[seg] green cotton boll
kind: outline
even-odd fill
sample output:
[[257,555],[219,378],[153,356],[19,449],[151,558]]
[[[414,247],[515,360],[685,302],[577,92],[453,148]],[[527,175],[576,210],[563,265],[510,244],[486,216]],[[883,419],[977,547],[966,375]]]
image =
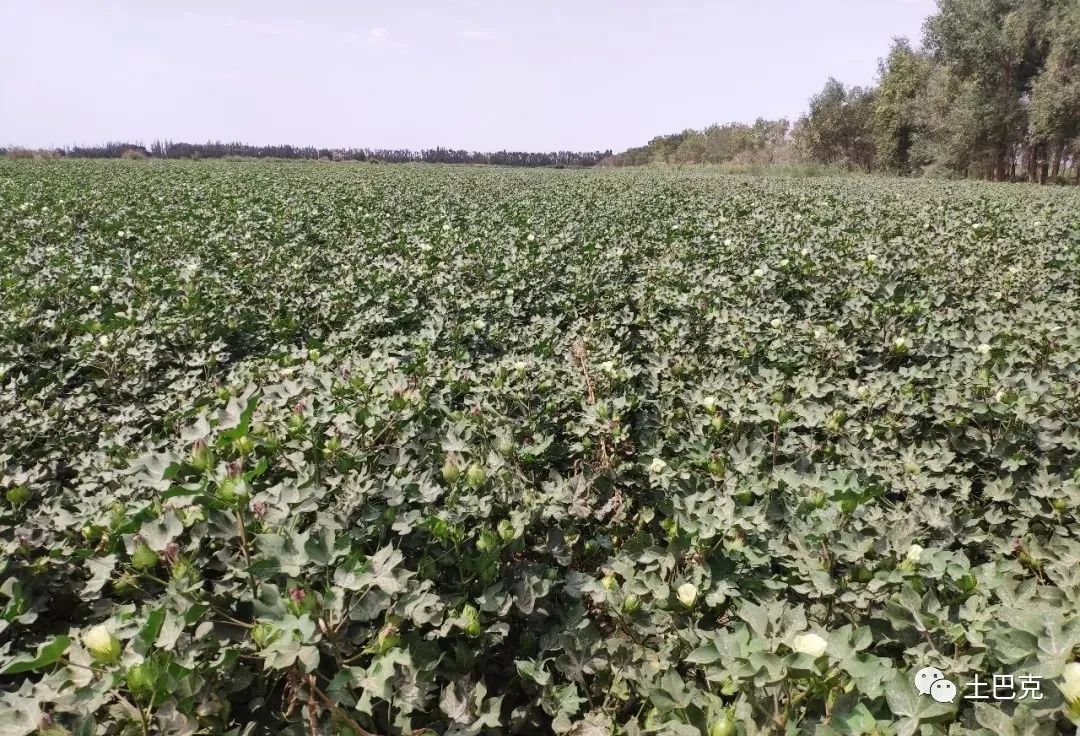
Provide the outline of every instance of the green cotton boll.
[[727,712],[723,712],[710,720],[708,724],[708,736],[735,736],[736,732],[736,726],[734,721]]
[[258,621],[251,627],[250,634],[253,642],[260,648],[265,648],[275,641],[280,635],[280,631],[273,623],[266,621]]
[[511,521],[507,519],[501,519],[497,525],[497,531],[501,539],[506,542],[509,542],[513,540],[517,537],[517,533],[516,529]]
[[245,502],[250,495],[250,486],[241,477],[228,477],[221,480],[218,484],[217,495],[220,500],[227,504],[241,504]]
[[466,480],[469,486],[474,489],[478,489],[483,486],[487,478],[486,472],[482,466],[476,463],[472,463],[468,468],[466,474]]
[[172,579],[184,585],[190,585],[199,579],[198,573],[195,567],[187,560],[182,558],[172,565],[171,574]]
[[449,485],[452,485],[456,483],[460,476],[460,468],[448,457],[442,466],[441,471],[441,475],[445,483]]
[[192,450],[188,459],[189,464],[196,469],[204,472],[210,469],[214,466],[215,460],[213,450],[204,442],[199,442]]
[[138,577],[130,572],[123,572],[112,583],[113,588],[119,596],[123,596],[134,593],[141,589]]
[[126,674],[126,682],[130,690],[135,693],[142,695],[153,691],[156,686],[160,673],[160,669],[153,660],[147,660],[129,668]]
[[8,503],[13,507],[19,507],[25,504],[31,498],[31,491],[24,485],[18,485],[6,490],[5,497]]
[[158,562],[158,554],[144,542],[140,542],[131,556],[131,562],[134,567],[141,570],[149,570],[155,567]]
[[465,604],[461,610],[460,617],[463,621],[461,628],[469,637],[474,637],[480,634],[481,630],[479,612],[472,604]]
[[484,530],[479,535],[475,543],[478,551],[483,552],[493,551],[499,547],[499,537],[494,533],[488,530]]
[[441,518],[435,517],[430,521],[429,528],[431,535],[436,539],[443,541],[449,540],[452,533],[451,525],[445,520]]

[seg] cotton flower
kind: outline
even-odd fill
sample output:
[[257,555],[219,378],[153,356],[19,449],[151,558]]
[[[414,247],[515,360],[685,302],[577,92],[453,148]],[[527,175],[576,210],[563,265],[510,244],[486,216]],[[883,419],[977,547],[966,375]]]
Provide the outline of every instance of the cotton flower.
[[693,607],[698,595],[698,590],[696,586],[690,583],[686,583],[678,587],[676,594],[679,601],[687,608]]
[[924,549],[924,548],[917,544],[912,544],[909,548],[906,554],[905,560],[914,564],[919,562]]
[[893,343],[894,348],[901,350],[908,346],[908,341],[903,337],[897,337]]
[[193,279],[200,269],[200,264],[196,261],[189,261],[180,269],[180,278],[184,281],[190,281]]
[[991,346],[986,343],[982,343],[977,346],[976,351],[984,356],[989,354],[991,351]]
[[1064,697],[1069,704],[1075,706],[1080,706],[1080,662],[1074,662],[1065,666],[1062,676],[1062,683],[1057,686]]
[[765,270],[761,268],[757,268],[752,274],[754,278],[758,279],[763,278],[765,274]]
[[663,459],[659,458],[654,458],[651,463],[649,467],[650,471],[654,473],[660,473],[667,469],[668,465]]
[[97,660],[103,662],[113,662],[120,658],[121,648],[119,640],[103,624],[91,628],[82,635],[82,642]]
[[778,328],[782,325],[782,321],[778,318],[773,318],[770,322],[770,326],[774,328]]
[[877,261],[877,256],[873,254],[871,254],[866,256],[866,262],[871,265],[876,263]]
[[707,412],[711,414],[715,412],[718,404],[718,402],[716,398],[712,396],[704,397],[700,402],[702,406]]
[[90,293],[96,295],[100,294],[101,290],[100,286],[96,285],[92,285],[89,289]]
[[820,636],[816,634],[810,633],[797,636],[794,638],[792,647],[794,651],[810,655],[816,658],[825,654],[827,647],[827,642]]

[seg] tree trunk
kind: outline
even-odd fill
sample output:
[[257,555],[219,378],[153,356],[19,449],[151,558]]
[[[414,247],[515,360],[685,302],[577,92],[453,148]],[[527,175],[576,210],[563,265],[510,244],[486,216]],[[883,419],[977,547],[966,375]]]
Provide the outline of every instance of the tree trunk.
[[1055,179],[1059,176],[1061,169],[1062,162],[1065,152],[1065,146],[1064,142],[1059,142],[1057,145],[1053,161],[1052,174]]
[[1037,152],[1037,148],[1036,144],[1029,144],[1027,152],[1027,158],[1026,162],[1027,166],[1027,178],[1028,182],[1034,182],[1036,178]]

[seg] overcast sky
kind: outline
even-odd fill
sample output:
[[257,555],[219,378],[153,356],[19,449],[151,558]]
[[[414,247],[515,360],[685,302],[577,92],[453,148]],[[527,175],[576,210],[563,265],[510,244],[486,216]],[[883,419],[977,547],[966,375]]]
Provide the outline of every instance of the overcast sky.
[[661,2],[657,0],[389,0],[361,0],[0,0],[0,143],[38,147],[121,140],[239,140],[256,144],[289,143],[334,147],[423,148],[439,145],[476,150],[622,150],[659,134],[726,121],[751,121],[756,117],[797,116],[830,74],[846,83],[870,84],[893,36],[920,37],[922,21],[934,10],[934,0],[745,0]]

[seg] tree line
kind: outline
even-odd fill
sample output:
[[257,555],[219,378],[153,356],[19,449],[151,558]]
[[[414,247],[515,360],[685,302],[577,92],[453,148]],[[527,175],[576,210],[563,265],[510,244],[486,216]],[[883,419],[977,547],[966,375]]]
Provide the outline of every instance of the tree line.
[[1080,183],[1080,2],[1076,0],[939,0],[937,11],[925,22],[921,46],[915,47],[906,39],[896,38],[887,56],[879,62],[877,85],[848,87],[832,78],[810,99],[807,112],[792,124],[785,120],[723,125],[654,138],[648,145],[622,152],[606,162],[617,166],[648,163],[744,163],[809,162],[891,173],[971,176],[1000,181],[1022,179],[1045,182],[1067,178]]
[[[231,158],[321,159],[335,161],[367,161],[393,163],[421,162],[536,167],[590,167],[611,156],[612,151],[580,152],[565,151],[537,152],[501,151],[488,153],[440,147],[416,151],[407,149],[326,148],[284,145],[259,146],[235,142],[223,142],[189,143],[157,140],[148,146],[138,143],[115,141],[93,146],[71,146],[47,152],[54,156],[82,158],[145,158],[198,159]],[[6,153],[18,155],[20,151],[14,150]],[[40,152],[21,151],[27,155]]]

